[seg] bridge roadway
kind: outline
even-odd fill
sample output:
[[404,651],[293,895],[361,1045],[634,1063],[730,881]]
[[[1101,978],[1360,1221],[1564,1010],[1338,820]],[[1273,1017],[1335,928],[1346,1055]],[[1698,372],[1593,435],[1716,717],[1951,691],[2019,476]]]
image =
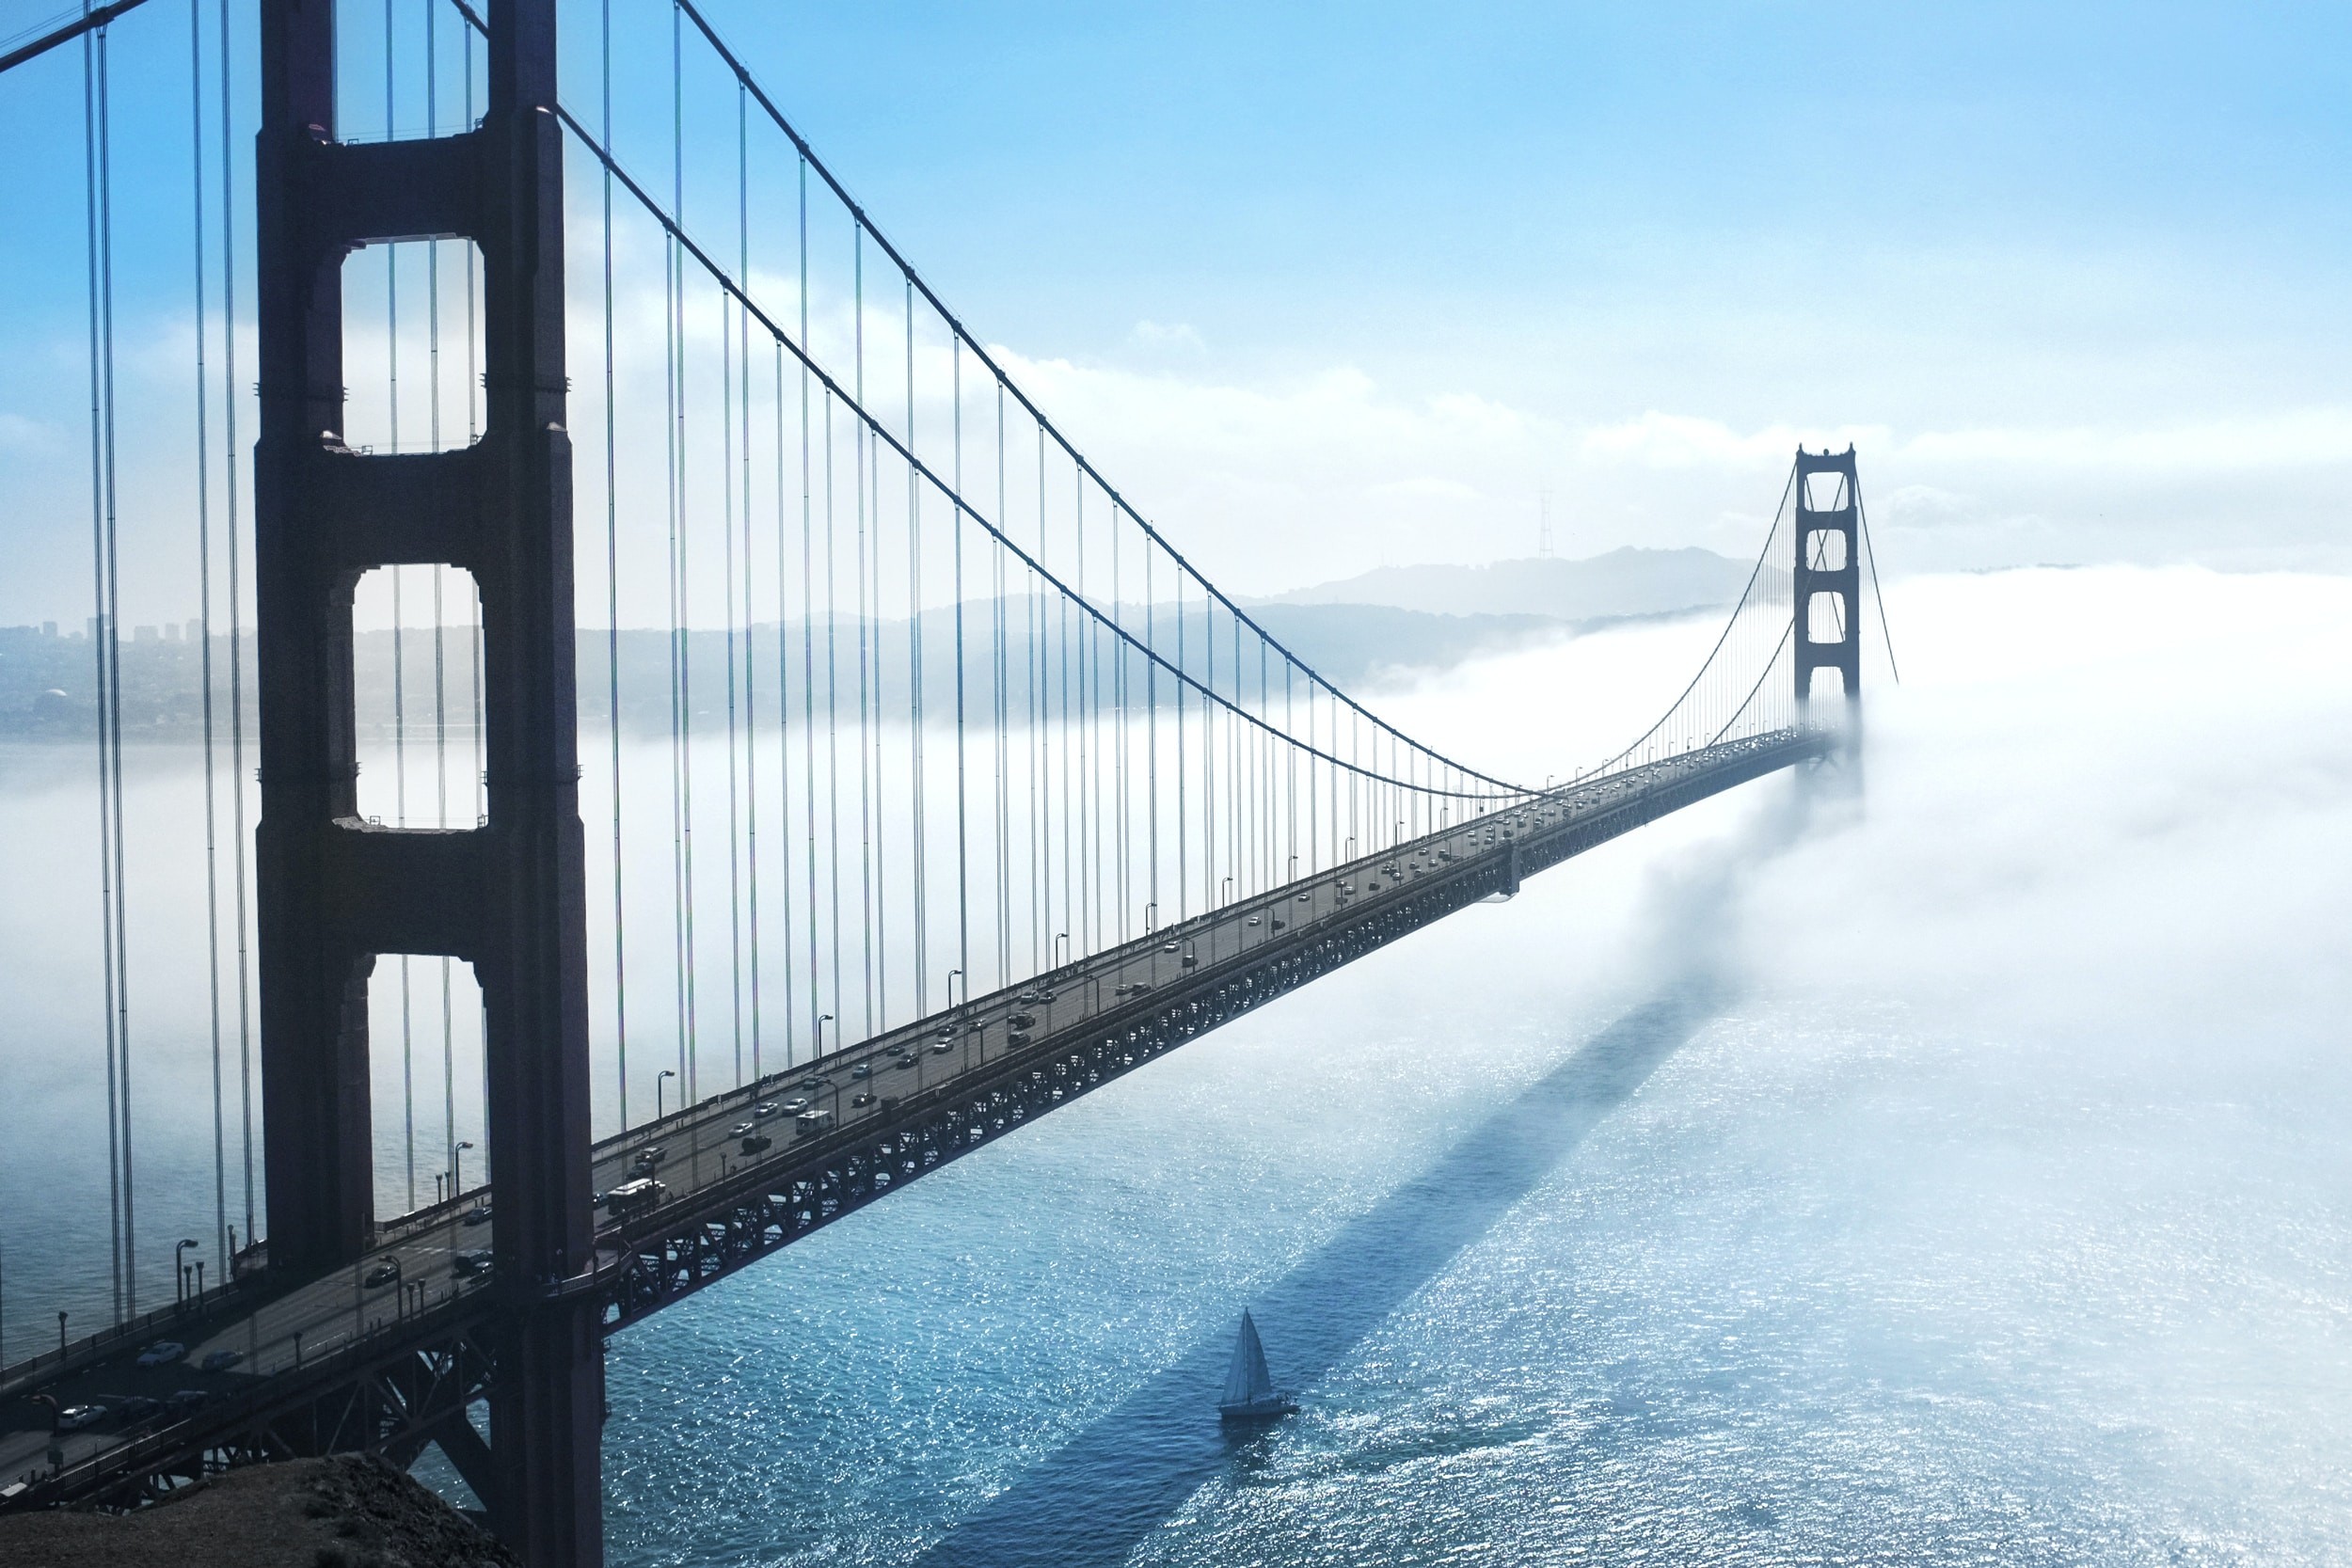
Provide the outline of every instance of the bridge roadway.
[[[1516,892],[1518,879],[1750,778],[1826,754],[1834,742],[1824,732],[1783,730],[1584,781],[1206,913],[1026,982],[720,1094],[596,1145],[593,1169],[600,1195],[647,1172],[666,1189],[657,1207],[615,1217],[600,1203],[596,1270],[585,1277],[520,1285],[525,1295],[599,1293],[611,1333],[968,1149],[1230,1018],[1470,903]],[[380,1227],[377,1243],[346,1269],[288,1288],[265,1283],[217,1293],[200,1319],[122,1337],[113,1354],[84,1353],[44,1377],[36,1362],[0,1373],[0,1508],[130,1494],[251,1453],[353,1445],[351,1430],[331,1436],[312,1412],[290,1437],[284,1415],[293,1402],[364,1393],[358,1445],[414,1449],[453,1430],[487,1370],[473,1368],[472,1336],[517,1287],[460,1267],[459,1255],[488,1247],[487,1188]],[[39,1392],[65,1406],[169,1395],[201,1389],[208,1402],[128,1422],[111,1417],[63,1437],[64,1469],[47,1475],[48,1410],[16,1396]],[[143,1370],[133,1363],[141,1348],[165,1338],[186,1346],[184,1361]],[[200,1362],[220,1350],[238,1355],[234,1368],[205,1373]],[[400,1368],[427,1370],[388,1394]],[[46,1476],[10,1496],[5,1489],[29,1472]],[[773,1140],[747,1155],[745,1135]]]

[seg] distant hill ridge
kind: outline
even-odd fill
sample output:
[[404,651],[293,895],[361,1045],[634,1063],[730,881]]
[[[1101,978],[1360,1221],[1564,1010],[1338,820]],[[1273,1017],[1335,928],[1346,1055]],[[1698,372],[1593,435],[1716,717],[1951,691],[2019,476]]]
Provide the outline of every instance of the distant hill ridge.
[[1655,549],[1628,546],[1585,559],[1531,558],[1477,565],[1433,564],[1388,567],[1251,601],[1267,605],[1373,605],[1446,615],[1536,615],[1573,623],[1728,605],[1738,597],[1752,566],[1700,547]]

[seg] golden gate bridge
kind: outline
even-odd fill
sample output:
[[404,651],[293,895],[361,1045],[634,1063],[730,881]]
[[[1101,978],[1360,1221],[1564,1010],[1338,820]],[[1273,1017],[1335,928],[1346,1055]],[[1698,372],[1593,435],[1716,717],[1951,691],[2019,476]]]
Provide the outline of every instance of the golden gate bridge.
[[[0,1508],[137,1503],[230,1465],[334,1451],[446,1455],[528,1562],[598,1561],[603,1338],[1230,1020],[1599,843],[1777,768],[1849,759],[1857,741],[1865,522],[1853,452],[1798,452],[1752,574],[1706,658],[1657,721],[1614,753],[1538,786],[1502,778],[1414,739],[1339,688],[1211,580],[1084,454],[881,230],[691,0],[562,8],[551,1],[127,4],[78,14],[0,58],[8,78],[77,71],[82,117],[49,150],[84,166],[81,222],[54,240],[87,275],[89,690],[79,734],[96,742],[103,960],[90,1012],[106,1087],[108,1323],[0,1370],[13,1410],[63,1411],[161,1341],[204,1376],[199,1399],[70,1432],[50,1417],[0,1430]],[[123,468],[157,457],[184,472],[199,618],[205,910],[202,929],[147,930],[127,914],[143,864],[126,833],[120,584],[125,512],[157,503]],[[213,1278],[141,1226],[135,1156],[147,955],[200,937],[210,1015]],[[151,454],[119,417],[117,139],[186,137],[187,450]],[[112,40],[173,16],[186,119],[162,131],[154,71],[119,102]],[[249,166],[236,117],[259,99]]]

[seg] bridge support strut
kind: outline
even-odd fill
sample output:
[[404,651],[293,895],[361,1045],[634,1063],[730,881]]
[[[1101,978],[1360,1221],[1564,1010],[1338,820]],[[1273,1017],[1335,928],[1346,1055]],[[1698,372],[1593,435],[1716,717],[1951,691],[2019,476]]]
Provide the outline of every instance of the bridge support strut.
[[[493,1524],[533,1568],[600,1562],[601,1337],[593,1302],[543,1288],[586,1272],[592,1259],[583,843],[578,802],[570,454],[565,414],[562,152],[556,103],[556,0],[489,0],[488,109],[478,130],[368,145],[336,139],[334,0],[263,0],[257,196],[262,420],[255,458],[262,786],[258,895],[269,1259],[273,1272],[308,1275],[356,1259],[374,1231],[365,984],[379,953],[445,954],[471,962],[484,992],[495,1274],[508,1304],[493,1335],[489,1453],[459,1456],[469,1477],[486,1475]],[[358,816],[352,655],[354,588],[375,566],[438,562],[470,572],[482,597],[487,816],[469,832],[385,830]],[[483,258],[485,427],[471,448],[408,455],[355,451],[343,441],[342,262],[362,245],[427,238],[472,241]]]

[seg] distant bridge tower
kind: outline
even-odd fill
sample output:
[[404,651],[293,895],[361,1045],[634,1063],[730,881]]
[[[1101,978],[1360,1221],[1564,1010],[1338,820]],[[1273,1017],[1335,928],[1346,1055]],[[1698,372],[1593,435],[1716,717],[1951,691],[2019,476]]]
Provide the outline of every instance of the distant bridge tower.
[[[570,448],[565,424],[562,134],[556,117],[556,0],[489,0],[486,112],[478,128],[454,135],[361,144],[337,135],[335,0],[262,0],[257,190],[261,427],[254,455],[262,813],[257,835],[262,1043],[270,1268],[302,1278],[349,1262],[373,1241],[367,981],[379,954],[447,955],[473,964],[484,995],[497,1320],[488,1449],[461,1415],[435,1436],[489,1509],[495,1528],[532,1568],[600,1561],[601,1335],[596,1307],[569,1287],[592,1267],[583,833],[578,804]],[[352,617],[358,578],[381,565],[447,563],[472,574],[483,607],[487,818],[469,831],[384,830],[357,812]],[[428,238],[472,242],[483,261],[485,420],[480,440],[460,450],[407,454],[356,451],[344,440],[344,258],[365,245]]]
[[1817,669],[1838,671],[1847,705],[1845,719],[1850,727],[1858,721],[1860,694],[1859,509],[1855,451],[1851,445],[1844,453],[1808,453],[1800,446],[1796,458],[1795,496],[1796,552],[1793,593],[1796,696],[1801,709],[1809,706]]

